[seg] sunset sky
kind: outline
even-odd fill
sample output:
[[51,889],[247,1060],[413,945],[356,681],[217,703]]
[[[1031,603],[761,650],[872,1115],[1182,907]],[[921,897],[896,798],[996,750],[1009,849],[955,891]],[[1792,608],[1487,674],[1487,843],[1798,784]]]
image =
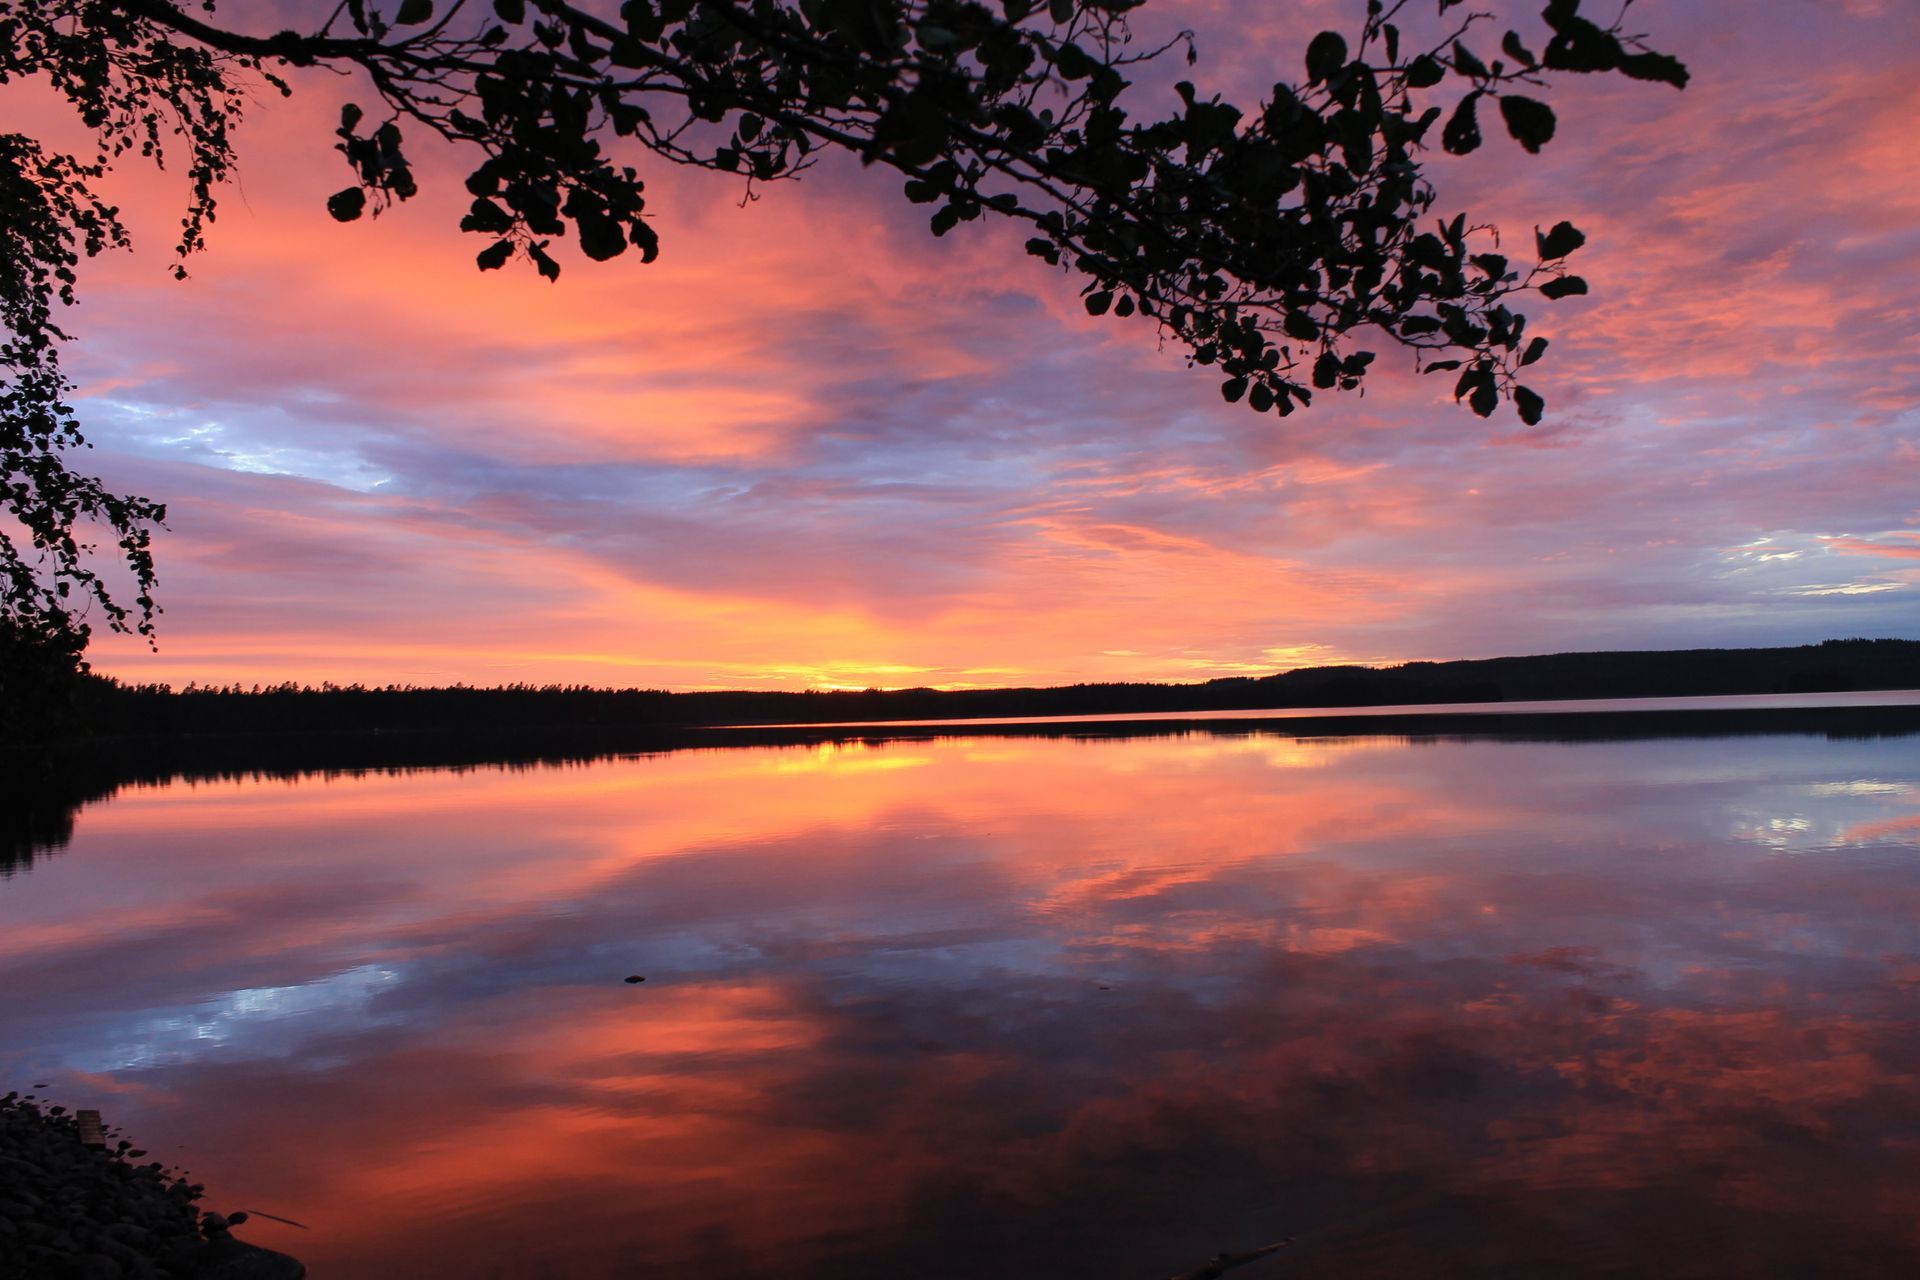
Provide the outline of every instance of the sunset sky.
[[[1556,86],[1561,133],[1537,159],[1500,136],[1469,160],[1433,159],[1443,212],[1467,210],[1524,246],[1533,227],[1569,217],[1591,237],[1576,263],[1593,295],[1529,309],[1554,346],[1533,382],[1550,401],[1542,427],[1476,419],[1386,343],[1365,396],[1328,394],[1286,421],[1231,406],[1144,323],[1086,317],[1072,281],[1020,253],[1021,229],[974,223],[937,242],[887,174],[832,162],[744,207],[737,181],[645,167],[661,260],[589,264],[570,251],[553,286],[520,264],[481,277],[471,260],[484,241],[459,234],[461,156],[422,152],[422,197],[369,222],[334,224],[323,204],[349,177],[329,146],[337,104],[365,86],[313,75],[285,102],[264,92],[238,140],[243,170],[187,283],[165,273],[185,191],[176,176],[129,168],[114,183],[139,247],[87,265],[70,356],[97,469],[117,486],[167,501],[158,653],[122,636],[95,644],[95,669],[130,680],[580,683],[688,688],[956,685],[1204,678],[1336,661],[1399,661],[1581,649],[1801,643],[1839,635],[1920,637],[1920,7],[1907,0],[1642,1],[1630,24],[1693,69],[1688,90],[1608,78]],[[1322,26],[1355,27],[1361,0],[1151,0],[1142,35],[1186,25],[1200,35],[1196,82],[1250,108],[1275,79],[1299,80],[1305,39]],[[1128,100],[1138,114],[1170,110],[1172,94],[1142,86]],[[1492,6],[1532,33],[1538,1]]]

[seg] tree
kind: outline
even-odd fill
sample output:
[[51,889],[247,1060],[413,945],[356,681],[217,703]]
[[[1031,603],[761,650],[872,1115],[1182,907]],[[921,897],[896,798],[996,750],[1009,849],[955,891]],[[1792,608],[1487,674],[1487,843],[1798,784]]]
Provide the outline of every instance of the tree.
[[[1493,16],[1437,0],[1425,39],[1402,29],[1411,0],[1356,0],[1356,32],[1322,32],[1252,112],[1179,81],[1172,114],[1136,119],[1121,101],[1138,67],[1173,53],[1197,60],[1190,33],[1154,49],[1135,45],[1128,19],[1144,0],[633,0],[617,8],[540,0],[342,0],[317,27],[263,34],[219,24],[211,0],[0,0],[0,81],[42,80],[73,106],[99,143],[91,158],[55,154],[24,134],[0,134],[0,313],[6,323],[1,438],[8,508],[27,534],[25,550],[0,529],[0,617],[25,634],[87,636],[76,610],[97,604],[112,628],[152,634],[154,568],[148,541],[165,508],[71,471],[65,453],[83,443],[60,366],[54,303],[71,303],[79,258],[127,243],[118,215],[90,186],[121,157],[183,155],[192,186],[175,271],[200,247],[234,157],[229,133],[257,81],[290,93],[283,69],[320,66],[362,73],[374,107],[345,107],[336,136],[353,181],[327,201],[332,216],[349,222],[417,193],[407,140],[424,132],[473,155],[463,230],[485,238],[476,263],[485,272],[519,258],[550,280],[561,273],[551,245],[570,234],[590,260],[659,253],[637,158],[726,172],[753,186],[791,179],[834,150],[895,170],[938,236],[989,214],[1028,225],[1027,252],[1079,277],[1089,314],[1144,318],[1221,376],[1224,398],[1285,417],[1322,390],[1359,388],[1376,354],[1353,345],[1366,332],[1409,348],[1426,372],[1455,372],[1454,396],[1484,418],[1507,398],[1528,425],[1539,422],[1545,402],[1518,378],[1547,348],[1508,302],[1526,291],[1551,299],[1587,292],[1566,261],[1585,239],[1569,222],[1536,233],[1531,260],[1510,258],[1464,214],[1440,219],[1425,164],[1436,125],[1444,152],[1475,151],[1491,110],[1518,145],[1536,154],[1556,134],[1556,113],[1535,95],[1557,74],[1608,72],[1684,87],[1687,69],[1623,30],[1627,4],[1606,27],[1581,14],[1581,0],[1547,0],[1534,41],[1511,29],[1492,47]],[[111,531],[138,588],[132,610],[117,602],[76,529],[89,522]]]

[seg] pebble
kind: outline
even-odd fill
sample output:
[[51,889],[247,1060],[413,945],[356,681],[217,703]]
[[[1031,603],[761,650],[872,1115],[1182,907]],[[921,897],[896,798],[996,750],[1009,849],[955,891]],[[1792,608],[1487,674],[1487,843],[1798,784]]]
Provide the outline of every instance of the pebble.
[[194,1204],[204,1191],[156,1162],[136,1166],[112,1151],[83,1144],[76,1116],[10,1093],[0,1097],[0,1277],[65,1275],[83,1280],[299,1280],[306,1272],[298,1260],[235,1240],[227,1230],[230,1220],[202,1212]]

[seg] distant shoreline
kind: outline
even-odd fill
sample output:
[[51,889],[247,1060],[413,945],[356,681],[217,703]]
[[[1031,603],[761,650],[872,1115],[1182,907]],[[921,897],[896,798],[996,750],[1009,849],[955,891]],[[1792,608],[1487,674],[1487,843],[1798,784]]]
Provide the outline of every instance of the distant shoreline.
[[1850,693],[1920,689],[1920,640],[1857,639],[1786,648],[1572,653],[1374,667],[1350,666],[1304,668],[1263,677],[1230,677],[1197,684],[1105,683],[1050,687],[955,690],[915,689],[805,692],[617,690],[564,686],[449,687],[199,687],[129,686],[102,679],[89,681],[75,709],[79,737],[418,731],[677,730],[728,726],[854,724],[1261,713],[1321,714],[1375,708],[1534,703],[1545,701]]

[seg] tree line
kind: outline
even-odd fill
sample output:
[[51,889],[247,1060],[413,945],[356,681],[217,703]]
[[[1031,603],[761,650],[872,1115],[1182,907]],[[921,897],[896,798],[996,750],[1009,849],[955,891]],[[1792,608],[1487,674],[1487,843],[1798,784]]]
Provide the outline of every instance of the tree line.
[[1855,638],[1795,647],[1570,653],[1373,667],[1354,665],[1302,668],[1263,677],[1229,677],[1196,684],[1108,682],[1034,688],[672,692],[658,689],[604,689],[579,684],[427,687],[338,685],[204,686],[131,685],[90,677],[66,712],[67,730],[96,735],[284,734],[427,730],[498,732],[519,729],[605,730],[1044,716],[1076,716],[1602,698],[1826,692],[1920,687],[1920,641]]

